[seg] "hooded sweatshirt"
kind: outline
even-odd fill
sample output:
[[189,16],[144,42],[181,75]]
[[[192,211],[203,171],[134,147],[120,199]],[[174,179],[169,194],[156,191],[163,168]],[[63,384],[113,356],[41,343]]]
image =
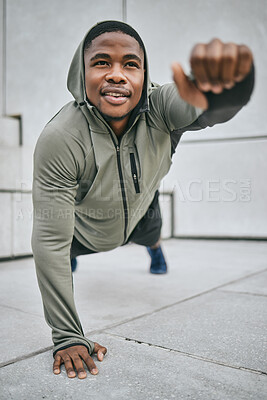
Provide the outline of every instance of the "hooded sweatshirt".
[[[87,347],[91,355],[94,349],[94,343],[85,336],[74,304],[72,275],[70,263],[70,247],[74,236],[86,247],[96,252],[108,251],[124,244],[139,221],[145,214],[163,177],[167,174],[171,165],[171,157],[183,133],[188,130],[195,130],[226,121],[236,114],[249,99],[253,88],[254,76],[253,68],[245,80],[235,85],[233,89],[225,91],[220,95],[207,94],[209,109],[204,112],[188,104],[181,99],[174,83],[161,86],[151,83],[148,72],[148,62],[146,54],[146,74],[142,100],[133,112],[126,131],[119,142],[116,136],[97,108],[88,102],[85,90],[83,40],[80,44],[73,58],[68,75],[68,88],[75,99],[63,107],[45,127],[37,142],[34,155],[33,201],[34,209],[34,217],[32,243],[38,281],[42,297],[46,321],[52,329],[52,337],[54,344],[54,355],[60,349],[79,344]],[[90,292],[90,281],[87,288]]]

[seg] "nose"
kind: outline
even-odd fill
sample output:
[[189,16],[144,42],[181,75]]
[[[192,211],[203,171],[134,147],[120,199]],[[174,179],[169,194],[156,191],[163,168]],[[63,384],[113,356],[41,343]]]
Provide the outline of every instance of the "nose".
[[115,83],[117,84],[126,83],[126,78],[124,74],[121,66],[117,64],[113,64],[106,75],[106,80],[110,83]]

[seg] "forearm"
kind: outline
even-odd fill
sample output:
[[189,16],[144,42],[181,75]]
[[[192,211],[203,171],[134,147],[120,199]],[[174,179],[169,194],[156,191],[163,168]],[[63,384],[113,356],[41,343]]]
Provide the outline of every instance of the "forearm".
[[[93,342],[89,341],[84,335],[74,302],[71,270],[70,263],[70,248],[73,232],[74,220],[69,215],[69,210],[52,208],[54,216],[50,215],[55,221],[48,220],[49,214],[44,217],[45,213],[40,209],[35,208],[35,215],[32,241],[32,245],[36,267],[36,271],[43,302],[44,312],[45,318],[48,324],[52,329],[52,336],[54,344],[54,353],[58,350],[66,346],[77,344],[83,344],[88,348],[90,355],[93,351]],[[60,212],[61,218],[57,218],[56,214]]]
[[79,166],[76,161],[80,150],[75,141],[69,142],[71,138],[54,130],[43,132],[37,144],[34,156],[34,169],[33,192],[34,218],[32,240],[32,245],[38,281],[42,297],[46,321],[52,329],[52,334],[54,345],[54,352],[66,346],[76,344],[85,344],[91,354],[94,344],[85,338],[74,302],[70,261],[70,247],[73,236],[75,219],[74,212],[74,204],[78,186],[77,182]]
[[254,87],[255,73],[254,65],[252,65],[251,71],[244,80],[236,84],[233,88],[228,90],[226,89],[220,94],[215,94],[211,92],[206,92],[205,95],[208,101],[208,109],[199,115],[192,123],[177,129],[173,129],[171,133],[172,151],[172,155],[175,151],[175,149],[183,133],[187,131],[195,131],[214,126],[216,124],[222,123],[227,121],[234,117],[250,99]]

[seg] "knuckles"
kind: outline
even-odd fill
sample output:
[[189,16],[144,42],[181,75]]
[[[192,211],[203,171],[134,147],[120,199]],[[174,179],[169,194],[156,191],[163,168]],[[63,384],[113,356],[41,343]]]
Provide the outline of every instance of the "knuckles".
[[205,45],[203,44],[196,44],[193,48],[191,54],[191,62],[196,63],[194,64],[199,64],[204,60],[206,56],[206,52]]
[[235,58],[234,55],[229,54],[225,54],[223,58],[223,63],[224,61],[225,65],[230,65],[234,62]]
[[80,358],[79,355],[83,356],[81,357],[89,355],[88,350],[83,346],[74,346],[72,347],[71,347],[61,350],[58,351],[55,356],[55,359],[58,359],[58,357],[61,357],[64,361],[70,359],[70,358],[74,360]]
[[205,90],[210,90],[207,86],[207,84],[211,84],[211,90],[217,93],[219,93],[219,83],[222,88],[233,88],[234,82],[242,80],[250,70],[253,58],[251,50],[244,44],[239,45],[232,42],[223,43],[220,39],[214,38],[208,44],[199,43],[194,46],[191,53],[190,60],[191,67],[196,79],[198,85],[203,91],[202,83],[205,83]]
[[231,42],[225,43],[216,38],[207,43],[208,44],[200,43],[197,44],[192,48],[190,60],[192,64],[197,65],[207,61],[213,64],[220,62],[221,60],[225,60],[227,62],[231,62],[239,57],[243,59],[248,60],[252,59],[252,53],[248,46],[244,45],[239,45]]
[[250,49],[245,45],[240,45],[239,48],[239,55],[241,59],[245,61],[249,61],[252,60],[252,53]]
[[79,353],[74,353],[72,357],[72,359],[74,362],[75,363],[80,361],[81,359],[78,354]]

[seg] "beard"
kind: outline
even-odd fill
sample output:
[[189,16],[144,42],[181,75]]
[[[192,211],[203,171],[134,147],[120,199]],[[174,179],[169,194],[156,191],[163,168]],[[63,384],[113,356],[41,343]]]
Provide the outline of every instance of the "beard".
[[106,122],[115,121],[120,121],[124,119],[125,118],[130,115],[131,111],[130,111],[127,113],[121,116],[116,117],[108,115],[109,114],[105,114],[100,111],[101,115],[102,115]]

